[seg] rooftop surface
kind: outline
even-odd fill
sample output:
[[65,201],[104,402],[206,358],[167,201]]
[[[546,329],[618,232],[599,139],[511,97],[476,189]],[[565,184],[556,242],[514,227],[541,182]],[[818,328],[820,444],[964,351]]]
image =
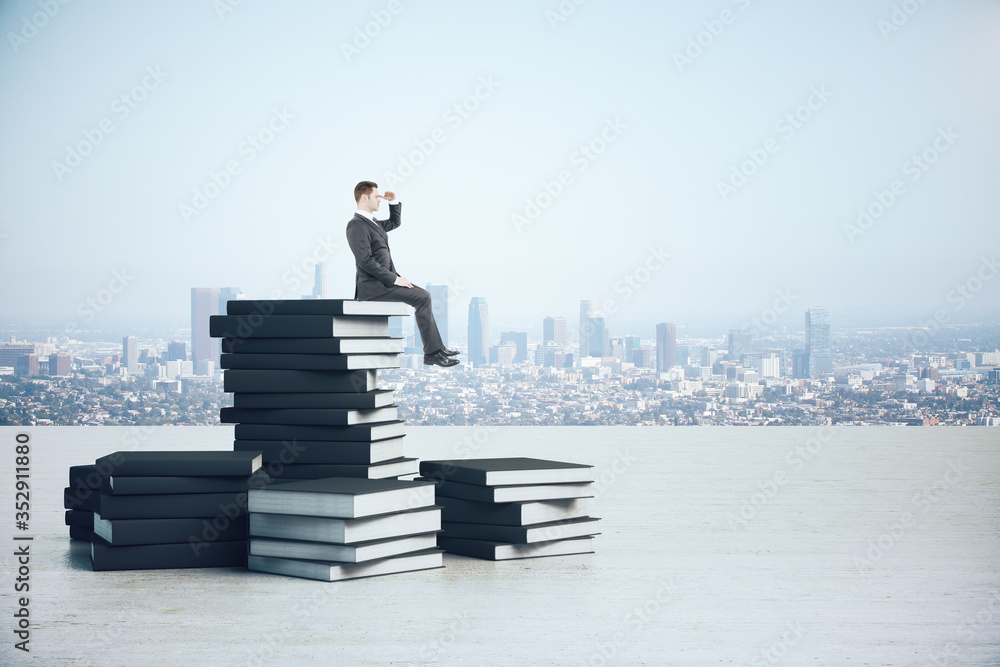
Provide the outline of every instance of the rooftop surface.
[[[5,620],[0,664],[199,665],[321,664],[366,665],[1000,665],[1000,431],[994,428],[790,427],[408,427],[407,455],[423,458],[529,456],[594,464],[598,490],[590,513],[603,519],[594,554],[500,562],[445,555],[445,568],[330,584],[231,569],[92,572],[87,544],[70,541],[63,522],[62,495],[68,467],[122,449],[230,449],[233,428],[221,427],[0,427],[3,506],[9,509],[0,537],[8,544],[0,558],[0,611]],[[31,537],[29,610],[31,655],[14,649],[15,582],[19,565],[12,546],[14,534]],[[14,531],[14,435],[23,432],[31,436],[31,514],[29,531]]]

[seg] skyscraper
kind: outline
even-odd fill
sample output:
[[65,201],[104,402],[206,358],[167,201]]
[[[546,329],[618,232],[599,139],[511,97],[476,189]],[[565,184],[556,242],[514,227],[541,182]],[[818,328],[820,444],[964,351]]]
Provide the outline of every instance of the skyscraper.
[[329,263],[325,262],[316,263],[314,275],[314,284],[311,296],[314,299],[327,299],[331,298],[330,282],[329,277]]
[[579,340],[579,347],[580,351],[579,355],[581,358],[591,356],[591,345],[590,341],[591,335],[591,319],[599,315],[598,302],[593,300],[582,300],[580,307]]
[[527,350],[527,332],[502,332],[500,339],[501,345],[508,342],[513,342],[516,346],[516,350],[511,363],[519,363],[527,361],[528,357]]
[[196,368],[200,361],[208,360],[218,364],[220,351],[220,339],[209,337],[209,316],[220,314],[220,288],[192,288],[191,293],[191,360]]
[[753,353],[753,331],[750,329],[730,329],[728,335],[728,353],[730,360],[739,361],[744,354],[749,354]]
[[676,363],[676,328],[674,324],[670,323],[661,323],[656,325],[656,350],[657,360],[656,364],[657,372],[663,372],[673,367]]
[[468,361],[475,366],[485,365],[488,359],[489,345],[489,326],[488,307],[484,297],[471,297],[468,316]]
[[634,350],[640,347],[641,343],[641,340],[639,336],[631,335],[626,335],[624,338],[624,360],[631,362]]
[[129,375],[138,373],[138,362],[139,354],[137,337],[133,336],[125,336],[123,339],[123,346],[122,363]]
[[[449,289],[447,284],[432,284],[428,283],[425,288],[430,294],[432,301],[432,311],[445,348],[449,347],[448,342],[449,338],[448,331],[449,327],[448,318],[448,305]],[[423,343],[414,319],[414,335],[417,347],[422,349]]]
[[543,321],[543,343],[565,346],[567,343],[567,325],[565,317],[546,317]]
[[243,292],[240,288],[234,287],[226,287],[224,288],[219,288],[219,314],[227,314],[227,303],[231,300],[240,300],[246,298]]
[[169,361],[183,361],[187,360],[187,350],[186,343],[182,341],[174,340],[168,344],[167,359]]
[[825,306],[807,309],[805,316],[806,355],[808,359],[809,378],[817,378],[833,371],[832,357],[831,324],[829,311]]

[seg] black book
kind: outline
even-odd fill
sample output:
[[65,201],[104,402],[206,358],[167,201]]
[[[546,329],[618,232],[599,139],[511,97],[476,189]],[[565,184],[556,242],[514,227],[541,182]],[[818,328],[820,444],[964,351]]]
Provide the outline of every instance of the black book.
[[442,521],[442,535],[447,537],[476,539],[515,543],[532,543],[553,541],[598,534],[597,525],[600,519],[592,517],[579,518],[520,526],[512,526],[491,524]]
[[94,524],[94,512],[82,510],[65,510],[65,524],[68,526],[77,526],[92,529]]
[[502,503],[486,503],[447,497],[437,497],[436,501],[443,507],[443,520],[453,522],[462,522],[519,526],[584,517],[587,513],[586,499],[574,499]]
[[433,505],[434,495],[420,491],[431,483],[425,482],[337,477],[294,482],[260,489],[248,490],[248,508],[249,512],[305,516],[316,516],[348,519],[372,516]]
[[245,476],[194,477],[186,476],[128,476],[116,475],[106,478],[101,490],[104,494],[115,495],[183,494],[198,493],[227,493],[244,491],[253,487],[265,486],[270,478],[264,470],[259,470],[252,475]]
[[90,542],[93,538],[93,533],[92,529],[81,526],[69,526],[69,535],[71,539]]
[[99,511],[100,491],[96,489],[67,487],[64,490],[64,509],[71,510],[79,510],[91,512]]
[[224,391],[232,393],[240,392],[253,393],[355,393],[368,392],[377,389],[376,370],[334,371],[286,370],[258,370],[234,369],[225,372],[223,377]]
[[429,532],[421,534],[363,542],[349,545],[324,542],[309,542],[298,540],[283,540],[255,537],[249,540],[249,554],[251,555],[333,562],[363,562],[437,547],[437,532]]
[[430,478],[491,486],[590,482],[592,466],[588,465],[520,457],[499,458],[423,461],[420,466],[421,474]]
[[225,369],[295,370],[350,370],[399,368],[399,360],[397,354],[222,354],[220,358],[220,368]]
[[177,494],[160,494],[116,496],[101,494],[99,508],[96,512],[104,519],[187,518],[239,517],[246,512],[247,491],[229,493]]
[[255,314],[267,317],[271,315],[342,315],[365,316],[409,316],[409,307],[402,302],[380,301],[361,301],[349,299],[301,299],[276,301],[272,300],[241,300],[227,301],[226,311],[228,315],[248,315]]
[[438,541],[439,546],[448,552],[488,560],[503,560],[577,554],[593,553],[592,537],[585,537],[530,544],[514,544],[497,541],[456,538],[439,536]]
[[489,503],[546,500],[593,497],[592,482],[527,485],[501,486],[485,486],[452,481],[436,481],[436,493],[440,496],[459,498]]
[[117,570],[162,569],[206,567],[246,567],[246,541],[221,541],[193,544],[185,543],[125,546],[113,546],[96,535],[92,542],[92,562],[94,570]]
[[289,315],[274,315],[267,317],[260,317],[237,315],[212,315],[209,321],[210,337],[249,338],[277,338],[388,337],[388,317],[384,316]]
[[397,406],[393,405],[372,409],[304,408],[268,409],[226,407],[220,410],[220,419],[222,423],[272,424],[331,426],[343,426],[398,421]]
[[436,549],[422,551],[358,563],[327,562],[252,555],[248,556],[248,570],[264,572],[330,582],[437,568],[443,567],[442,551]]
[[233,338],[224,338],[221,342],[222,353],[255,354],[337,355],[360,354],[393,355],[404,353],[405,349],[404,339],[400,338],[251,338],[244,339]]
[[393,391],[384,389],[355,393],[234,393],[233,398],[234,408],[269,409],[370,409],[389,406],[393,403]]
[[414,458],[405,458],[402,457],[374,464],[298,464],[286,465],[276,472],[275,479],[291,479],[301,480],[312,479],[319,479],[331,477],[351,477],[371,479],[385,479],[408,475],[416,473],[418,468],[418,460]]
[[269,474],[276,476],[281,475],[281,467],[299,464],[373,464],[401,457],[404,453],[403,440],[405,436],[399,436],[377,441],[359,441],[355,442],[335,441],[261,440],[249,440],[243,439],[234,441],[234,450],[261,452]]
[[205,518],[114,519],[107,519],[98,515],[94,516],[93,532],[113,546],[153,544],[192,543],[196,545],[216,541],[248,540],[248,525],[246,516],[242,515],[231,519],[225,517]]
[[438,531],[441,527],[441,509],[435,506],[354,519],[258,513],[249,513],[249,532],[252,537],[261,537],[341,544],[352,544],[380,539],[387,539]]
[[234,429],[236,440],[282,440],[350,442],[379,440],[404,435],[404,420],[371,424],[362,424],[346,426],[314,425],[254,424],[238,423]]
[[98,471],[96,465],[91,464],[89,465],[83,465],[71,466],[69,469],[69,487],[97,489],[101,488],[103,477]]
[[134,476],[249,476],[261,467],[262,460],[259,452],[209,451],[120,451],[97,459],[97,465],[103,470],[109,470],[109,475]]

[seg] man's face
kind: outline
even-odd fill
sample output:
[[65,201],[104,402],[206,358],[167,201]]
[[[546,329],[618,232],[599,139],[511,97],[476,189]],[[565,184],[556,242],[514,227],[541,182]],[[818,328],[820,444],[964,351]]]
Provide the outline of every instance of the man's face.
[[363,195],[360,202],[364,210],[371,212],[379,211],[380,201],[380,196],[377,189],[373,188],[367,195]]

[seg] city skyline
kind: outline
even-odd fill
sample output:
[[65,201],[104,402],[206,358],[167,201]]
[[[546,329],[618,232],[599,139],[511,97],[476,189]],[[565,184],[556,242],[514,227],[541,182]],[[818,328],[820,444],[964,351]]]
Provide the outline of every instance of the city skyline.
[[[1000,94],[995,81],[997,8],[994,3],[927,4],[896,26],[891,6],[854,0],[833,6],[738,2],[721,9],[681,3],[588,4],[555,22],[535,3],[461,7],[444,21],[419,7],[399,12],[364,48],[346,49],[382,9],[308,3],[294,7],[244,4],[220,15],[201,7],[67,5],[41,27],[31,25],[38,3],[16,0],[0,5],[0,26],[9,39],[0,53],[0,85],[12,94],[0,112],[0,136],[12,159],[0,167],[1,327],[38,322],[57,330],[103,330],[135,323],[169,327],[184,319],[187,285],[241,285],[248,298],[295,297],[314,291],[316,264],[327,264],[330,296],[351,297],[354,267],[344,236],[354,184],[366,177],[397,193],[406,211],[392,242],[403,274],[418,284],[447,284],[463,305],[473,294],[489,299],[499,331],[514,327],[503,312],[535,322],[555,312],[574,320],[572,305],[587,297],[602,303],[611,335],[622,322],[705,321],[737,329],[779,301],[803,308],[822,303],[839,322],[850,312],[873,326],[914,324],[932,318],[954,323],[997,320],[998,194],[991,177],[1000,170]],[[388,103],[364,110],[342,103],[346,91],[376,99],[406,98],[406,114]],[[442,257],[442,237],[469,249]],[[254,46],[264,39],[276,47],[267,54]]]

